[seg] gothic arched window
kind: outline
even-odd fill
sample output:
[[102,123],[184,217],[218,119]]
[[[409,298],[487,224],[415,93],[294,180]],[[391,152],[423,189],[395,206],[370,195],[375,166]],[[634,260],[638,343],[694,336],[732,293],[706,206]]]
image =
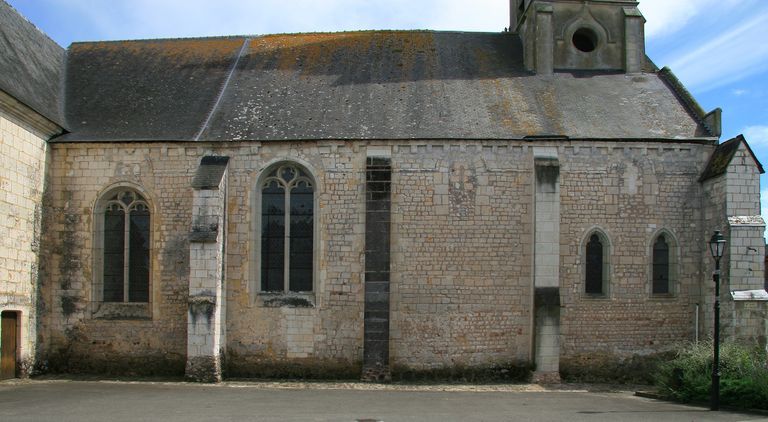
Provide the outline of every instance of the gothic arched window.
[[655,294],[670,294],[670,248],[665,238],[664,234],[660,234],[653,246],[653,270],[652,293]]
[[267,292],[311,292],[313,288],[314,210],[314,183],[306,171],[299,166],[289,163],[282,163],[270,170],[261,182],[261,290]]
[[120,189],[109,194],[101,200],[100,208],[104,212],[96,218],[102,218],[102,237],[101,241],[103,257],[101,270],[102,274],[102,301],[107,302],[149,302],[150,254],[150,210],[147,202],[141,194],[131,189]]
[[607,237],[602,233],[598,231],[593,231],[587,238],[588,240],[584,248],[584,260],[585,264],[584,277],[585,286],[584,291],[587,295],[596,296],[606,296],[608,292],[609,268],[609,245]]
[[677,290],[678,268],[678,244],[673,234],[666,229],[662,229],[659,233],[652,237],[649,251],[650,255],[650,294],[663,297],[675,295]]

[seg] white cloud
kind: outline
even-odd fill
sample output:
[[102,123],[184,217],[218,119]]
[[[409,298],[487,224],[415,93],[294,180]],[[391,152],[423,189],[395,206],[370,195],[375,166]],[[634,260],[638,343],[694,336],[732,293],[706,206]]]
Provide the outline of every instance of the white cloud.
[[646,34],[648,38],[658,37],[669,35],[684,28],[688,21],[701,11],[709,7],[711,3],[716,3],[716,0],[641,0],[639,7],[647,21],[645,28]]
[[743,133],[747,141],[753,149],[761,148],[768,148],[768,126],[750,126],[744,129]]
[[645,28],[647,38],[659,38],[671,35],[683,30],[692,19],[703,12],[711,12],[714,10],[724,10],[738,4],[747,4],[755,0],[639,0],[639,8],[643,14],[647,21]]
[[726,85],[766,70],[765,65],[768,60],[768,43],[764,42],[768,25],[768,10],[763,10],[747,22],[736,22],[731,30],[724,33],[718,37],[702,44],[697,48],[668,64],[689,88],[703,92]]
[[745,95],[749,93],[749,91],[745,89],[734,89],[731,91],[733,95],[737,96],[741,96]]

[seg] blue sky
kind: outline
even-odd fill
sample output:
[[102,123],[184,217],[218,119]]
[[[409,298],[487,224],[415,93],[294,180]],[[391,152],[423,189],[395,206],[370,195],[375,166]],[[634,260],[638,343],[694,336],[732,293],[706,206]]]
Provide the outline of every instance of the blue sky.
[[[316,0],[9,0],[7,1],[63,47],[74,41],[200,36],[375,29],[433,29],[438,30],[501,31],[508,23],[508,0]],[[718,106],[723,109],[723,141],[743,133],[760,160],[768,167],[768,0],[640,0],[640,8],[646,18],[647,53],[659,67],[669,66],[708,112]],[[768,176],[762,176],[763,215],[768,217]]]

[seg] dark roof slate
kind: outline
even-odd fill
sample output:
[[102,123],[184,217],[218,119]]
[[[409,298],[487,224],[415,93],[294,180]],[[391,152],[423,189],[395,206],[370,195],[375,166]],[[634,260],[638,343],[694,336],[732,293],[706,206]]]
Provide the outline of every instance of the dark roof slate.
[[242,38],[210,38],[212,39],[77,43],[70,45],[67,66],[66,99],[66,115],[72,134],[64,136],[80,140],[96,139],[103,140],[193,140],[210,111],[228,73],[234,56],[243,43]]
[[60,126],[65,127],[62,112],[62,75],[65,59],[65,50],[53,41],[4,1],[0,0],[0,89]]
[[762,165],[749,146],[743,135],[738,136],[718,145],[712,154],[699,180],[703,182],[709,179],[725,174],[729,166],[740,146],[743,143],[754,161],[761,175],[764,171]]
[[262,141],[338,139],[520,139],[527,136],[568,136],[574,138],[617,139],[628,138],[663,139],[699,137],[703,130],[657,74],[556,73],[552,76],[533,75],[523,69],[521,40],[514,34],[416,31],[372,31],[360,32],[276,35],[246,37],[82,43],[70,46],[67,76],[67,116],[72,133],[56,139],[60,141],[200,140],[205,141],[257,140]]

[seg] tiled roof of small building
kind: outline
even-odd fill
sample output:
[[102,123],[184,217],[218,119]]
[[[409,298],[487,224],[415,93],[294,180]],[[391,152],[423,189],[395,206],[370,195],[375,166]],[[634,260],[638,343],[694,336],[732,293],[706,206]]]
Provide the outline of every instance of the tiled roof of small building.
[[57,141],[222,141],[245,140],[272,141],[338,139],[519,139],[529,136],[561,136],[596,139],[689,139],[708,136],[655,71],[633,75],[614,73],[560,73],[543,77],[523,70],[521,41],[515,34],[414,31],[368,31],[356,32],[110,42],[76,43],[69,48],[66,85],[66,116],[71,132]]
[[742,135],[738,136],[718,145],[712,154],[703,173],[700,177],[700,182],[725,174],[731,162],[742,143],[744,144],[748,152],[754,160],[760,174],[765,173],[762,165],[755,155]]
[[61,86],[66,52],[4,1],[0,0],[0,89],[53,122],[63,127],[64,120],[61,111],[62,90]]

